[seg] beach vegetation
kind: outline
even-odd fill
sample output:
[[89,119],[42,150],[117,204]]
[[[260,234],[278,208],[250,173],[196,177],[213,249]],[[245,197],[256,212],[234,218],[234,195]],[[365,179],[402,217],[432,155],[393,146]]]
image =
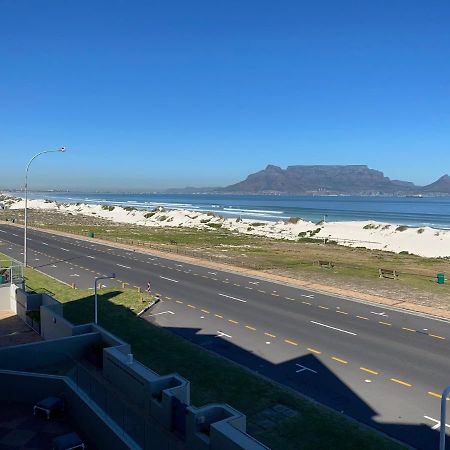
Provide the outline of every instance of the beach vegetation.
[[421,234],[425,231],[424,228],[419,228],[417,231],[418,234]]
[[252,225],[250,226],[256,227],[263,226],[267,224],[263,222],[254,222],[250,224]]
[[307,233],[306,231],[302,231],[304,232],[299,232],[298,235],[300,237],[306,237]]
[[389,224],[387,224],[383,226],[382,229],[383,230],[387,230],[392,226]]
[[285,223],[292,224],[297,224],[298,222],[304,220],[300,217],[291,217],[285,221],[287,222]]
[[319,228],[317,228],[314,230],[309,230],[310,237],[311,237],[317,234],[321,231],[321,230],[320,226]]
[[255,229],[254,228],[250,226],[247,228],[247,231],[251,231]]
[[124,210],[129,212],[133,211],[137,211],[137,208],[129,206],[127,206],[123,208]]
[[365,229],[377,229],[381,226],[379,225],[377,225],[370,223],[368,224],[367,224],[362,228]]
[[155,212],[148,212],[144,214],[144,218],[147,219],[151,218],[152,217],[157,213]]
[[324,220],[321,220],[319,221],[314,225],[323,225],[325,223]]
[[402,232],[408,229],[408,226],[404,225],[401,225],[397,227],[395,231]]
[[115,206],[111,205],[102,205],[102,210],[110,211],[110,212],[114,210],[115,208]]
[[218,229],[222,228],[223,224],[221,223],[209,223],[206,225],[212,228],[217,229]]
[[209,219],[202,219],[199,221],[203,224],[205,224],[211,221],[211,218],[207,218]]
[[158,217],[158,221],[163,221],[167,220],[168,216],[164,215],[162,215]]

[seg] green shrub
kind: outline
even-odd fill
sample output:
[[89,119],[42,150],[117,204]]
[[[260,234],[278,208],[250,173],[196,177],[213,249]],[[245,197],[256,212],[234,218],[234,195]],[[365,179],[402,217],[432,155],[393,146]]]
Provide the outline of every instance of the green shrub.
[[202,223],[206,223],[210,222],[211,218],[207,218],[209,219],[201,219],[200,223],[201,222]]
[[208,226],[215,229],[219,229],[221,228],[223,224],[221,223],[208,223],[207,226]]
[[156,214],[156,212],[147,212],[149,213],[145,213],[144,216],[145,219],[149,219],[150,218]]
[[425,230],[423,228],[419,228],[417,231],[418,234],[422,234]]
[[306,237],[307,233],[308,232],[301,232],[297,234],[299,235],[297,236],[302,237]]
[[404,231],[408,229],[408,226],[404,225],[401,225],[397,227],[395,231],[403,232]]
[[321,231],[321,228],[320,227],[314,230],[310,230],[309,232],[310,236],[311,237],[317,234]]
[[382,230],[386,230],[390,228],[392,226],[388,224],[384,226],[383,226]]
[[116,208],[114,206],[110,205],[102,205],[102,210],[112,211]]
[[262,222],[253,222],[251,225],[255,227],[262,226],[263,226],[266,224]]
[[137,209],[137,208],[129,206],[125,207],[124,206],[124,210],[129,211],[136,211]]
[[300,221],[303,220],[302,218],[298,217],[291,217],[285,221],[287,222],[285,223],[296,224]]
[[370,223],[366,225],[362,228],[365,229],[377,229],[380,227],[378,226]]
[[169,216],[163,215],[159,217],[158,220],[161,221],[165,221],[168,217]]

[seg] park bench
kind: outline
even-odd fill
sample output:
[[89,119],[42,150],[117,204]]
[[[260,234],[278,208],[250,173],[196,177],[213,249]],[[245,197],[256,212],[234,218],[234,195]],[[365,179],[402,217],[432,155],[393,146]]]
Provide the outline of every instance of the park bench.
[[330,261],[318,260],[317,263],[319,266],[320,267],[330,268],[330,269],[334,267],[334,262]]
[[379,268],[379,278],[385,278],[398,279],[399,276],[397,271],[394,269],[389,269]]

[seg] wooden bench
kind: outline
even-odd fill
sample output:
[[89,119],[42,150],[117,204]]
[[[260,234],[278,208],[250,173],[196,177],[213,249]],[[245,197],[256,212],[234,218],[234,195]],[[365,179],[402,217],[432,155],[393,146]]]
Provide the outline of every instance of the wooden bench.
[[385,278],[398,279],[399,275],[397,271],[394,269],[387,269],[379,268],[379,278]]
[[330,268],[330,269],[334,267],[334,262],[330,261],[318,260],[317,263],[319,266],[320,267]]

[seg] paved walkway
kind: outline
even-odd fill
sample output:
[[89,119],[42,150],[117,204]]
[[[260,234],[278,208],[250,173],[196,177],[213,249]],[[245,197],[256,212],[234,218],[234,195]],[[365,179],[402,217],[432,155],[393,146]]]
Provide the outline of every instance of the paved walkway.
[[16,315],[11,311],[0,311],[0,347],[29,343],[41,340],[41,337],[27,325]]

